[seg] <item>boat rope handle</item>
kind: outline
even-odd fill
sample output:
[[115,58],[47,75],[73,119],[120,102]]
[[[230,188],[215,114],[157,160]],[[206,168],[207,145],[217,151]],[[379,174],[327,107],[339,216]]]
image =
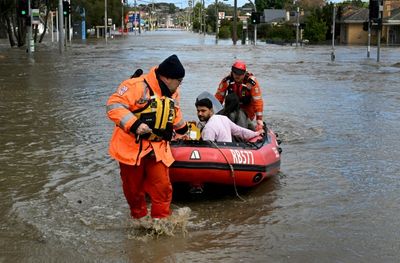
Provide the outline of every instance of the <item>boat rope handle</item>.
[[235,175],[233,166],[232,165],[229,161],[227,157],[224,153],[218,146],[214,141],[211,141],[212,144],[218,149],[225,159],[227,163],[229,166],[231,172],[231,176],[233,180],[233,183],[236,196],[241,200],[245,202],[246,200],[240,196],[237,190]]

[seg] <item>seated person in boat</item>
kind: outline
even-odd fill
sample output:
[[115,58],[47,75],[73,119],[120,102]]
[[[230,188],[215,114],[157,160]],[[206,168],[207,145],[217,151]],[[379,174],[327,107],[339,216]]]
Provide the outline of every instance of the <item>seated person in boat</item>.
[[197,109],[197,113],[198,117],[201,122],[205,122],[205,125],[201,132],[201,137],[203,140],[207,140],[219,142],[232,142],[232,136],[236,136],[243,140],[247,141],[251,139],[260,135],[264,134],[264,130],[254,131],[241,127],[232,122],[229,118],[223,115],[218,115],[214,114],[213,107],[211,100],[207,98],[205,98],[196,101],[195,105]]
[[240,126],[254,131],[255,130],[255,126],[252,121],[248,118],[246,114],[240,107],[239,98],[235,93],[230,93],[232,94],[228,94],[225,98],[224,108],[217,113],[217,114],[227,116],[231,121]]

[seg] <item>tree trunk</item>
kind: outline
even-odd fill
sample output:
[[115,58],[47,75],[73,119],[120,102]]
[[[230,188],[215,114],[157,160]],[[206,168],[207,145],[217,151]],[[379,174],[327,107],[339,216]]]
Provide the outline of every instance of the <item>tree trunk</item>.
[[18,47],[24,46],[26,41],[26,32],[27,34],[26,25],[26,18],[24,17],[17,17],[18,29],[17,31],[15,27],[15,30],[16,34],[15,34],[17,39]]
[[38,25],[34,25],[36,26],[32,26],[32,27],[34,34],[34,43],[37,43],[37,39],[38,29]]
[[14,42],[13,32],[10,19],[8,16],[5,16],[7,30],[10,46],[13,47],[16,45],[15,40]]

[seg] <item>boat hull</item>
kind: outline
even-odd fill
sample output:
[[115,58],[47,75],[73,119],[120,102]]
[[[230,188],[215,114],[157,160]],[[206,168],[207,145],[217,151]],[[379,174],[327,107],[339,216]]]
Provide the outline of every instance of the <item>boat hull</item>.
[[278,173],[280,169],[280,148],[276,137],[272,130],[268,130],[265,136],[260,141],[253,143],[216,143],[208,141],[180,141],[171,143],[171,148],[175,161],[170,168],[170,178],[172,183],[187,183],[195,186],[210,183],[219,184],[234,185],[242,187],[251,187],[257,185],[267,178],[272,176]]

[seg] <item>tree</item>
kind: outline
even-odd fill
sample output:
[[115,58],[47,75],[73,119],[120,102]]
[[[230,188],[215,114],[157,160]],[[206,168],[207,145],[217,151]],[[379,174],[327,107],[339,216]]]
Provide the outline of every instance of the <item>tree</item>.
[[282,24],[282,25],[270,27],[266,34],[267,38],[273,42],[275,41],[285,43],[290,43],[294,42],[295,36],[295,31],[292,25],[290,24]]
[[298,2],[298,6],[302,9],[306,11],[310,11],[322,8],[326,4],[325,0],[299,0]]
[[257,10],[257,11],[261,11],[265,9],[282,9],[289,5],[289,4],[293,2],[294,1],[288,0],[256,0],[255,3]]
[[13,37],[14,34],[12,24],[12,18],[16,18],[14,12],[13,14],[13,10],[15,10],[15,2],[11,0],[1,0],[0,3],[0,25],[8,36],[11,47],[15,46],[16,44]]
[[368,2],[368,1],[363,2],[362,0],[346,0],[348,1],[343,1],[342,5],[349,5],[354,7],[367,8],[368,8],[369,3]]
[[26,17],[20,16],[16,14],[16,8],[15,1],[11,0],[0,0],[0,22],[5,29],[7,33],[10,45],[12,47],[16,45],[20,47],[25,45],[26,31]]
[[[105,21],[104,20],[104,1],[92,0],[74,0],[72,3],[72,12],[74,16],[75,10],[85,9],[86,17],[86,24],[89,29],[97,25],[104,25]],[[122,25],[121,24],[121,11],[122,5],[121,0],[107,0],[107,17],[112,19],[113,23],[114,23],[118,26]],[[129,9],[123,9],[127,12]],[[75,18],[79,19],[79,16]]]
[[195,32],[199,32],[200,31],[201,23],[201,16],[202,4],[199,2],[197,2],[193,9],[193,16],[192,20],[193,24],[193,29]]
[[318,12],[320,12],[319,9],[315,9],[306,19],[306,27],[304,31],[304,38],[309,40],[310,42],[315,43],[322,41],[326,39],[326,32],[328,27],[327,26],[325,21],[319,16]]

